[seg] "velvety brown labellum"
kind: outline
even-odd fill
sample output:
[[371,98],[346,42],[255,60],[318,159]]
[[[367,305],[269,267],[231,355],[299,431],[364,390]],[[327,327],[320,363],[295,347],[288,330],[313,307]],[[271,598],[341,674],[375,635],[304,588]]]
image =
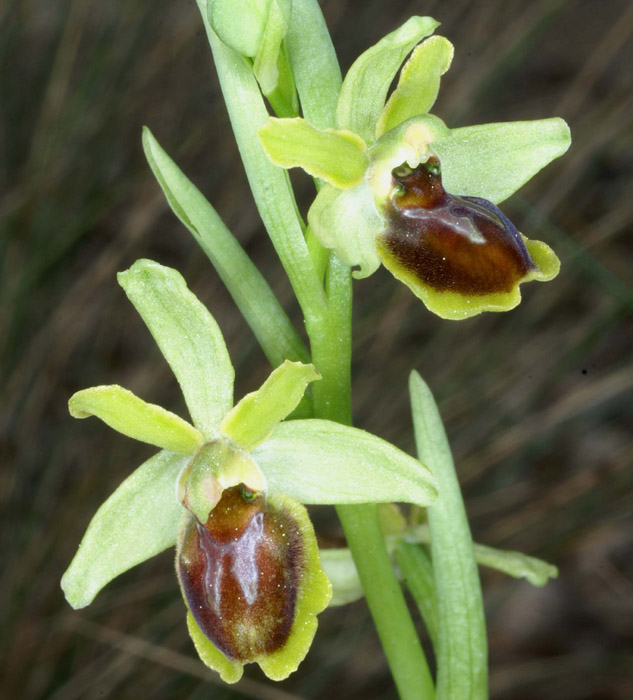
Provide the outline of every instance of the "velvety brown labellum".
[[283,646],[291,630],[304,557],[303,542],[298,527],[292,518],[282,510],[275,511],[267,504],[264,496],[250,493],[242,485],[226,489],[204,526],[193,517],[184,534],[178,560],[179,577],[191,612],[202,631],[227,657],[240,662],[252,661],[263,654],[270,653]]
[[414,273],[422,283],[438,291],[451,291],[469,295],[482,295],[511,291],[526,274],[536,268],[517,229],[495,205],[483,198],[451,195],[445,191],[442,184],[439,159],[433,157],[413,170],[405,166],[394,170],[396,190],[387,209],[389,226],[381,242],[404,268]]

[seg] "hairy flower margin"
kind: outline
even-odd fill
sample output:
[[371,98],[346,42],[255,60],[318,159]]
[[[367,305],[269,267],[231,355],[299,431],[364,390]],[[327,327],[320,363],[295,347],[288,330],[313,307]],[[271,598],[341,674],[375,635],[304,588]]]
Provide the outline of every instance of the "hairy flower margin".
[[[334,249],[349,266],[358,267],[353,276],[361,278],[372,274],[381,263],[414,292],[432,312],[445,319],[460,320],[487,311],[508,311],[521,301],[519,285],[530,280],[549,281],[557,275],[561,263],[545,243],[524,238],[496,206],[570,146],[569,128],[558,118],[526,122],[500,123],[452,129],[430,112],[438,93],[441,76],[449,69],[454,50],[449,40],[437,35],[418,43],[433,32],[439,23],[429,17],[414,17],[362,54],[350,69],[342,85],[336,115],[337,129],[318,129],[302,118],[272,118],[259,132],[261,143],[271,162],[285,168],[300,167],[321,181],[321,187],[307,217],[311,230],[323,246]],[[386,102],[387,90],[410,50],[415,49],[402,68],[398,84]]]
[[302,503],[329,504],[404,501],[426,506],[436,499],[435,481],[429,471],[419,462],[383,440],[361,430],[318,419],[283,420],[296,409],[309,383],[321,379],[312,365],[287,361],[275,369],[262,386],[233,406],[234,373],[222,334],[210,313],[190,291],[178,272],[148,260],[139,260],[118,280],[145,322],[181,386],[194,425],[157,405],[147,403],[119,385],[99,386],[77,392],[69,401],[70,414],[79,418],[96,416],[123,434],[162,448],[160,452],[142,465],[103,504],[91,522],[78,551],[61,583],[69,603],[77,609],[89,604],[110,579],[178,542],[177,570],[188,611],[188,628],[201,659],[229,682],[239,681],[245,663],[256,662],[273,680],[281,680],[295,670],[308,651],[316,629],[316,615],[328,605],[332,588],[321,566],[313,529]]

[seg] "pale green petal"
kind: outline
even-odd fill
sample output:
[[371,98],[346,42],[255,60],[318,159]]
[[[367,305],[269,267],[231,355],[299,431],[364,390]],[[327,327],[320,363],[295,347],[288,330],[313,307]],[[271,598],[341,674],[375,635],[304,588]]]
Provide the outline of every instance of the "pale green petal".
[[380,503],[395,501],[414,503],[425,506],[435,501],[436,495],[434,478],[422,464],[386,441],[362,430],[325,420],[312,419],[288,421],[280,424],[273,430],[270,438],[250,452],[267,479],[270,493],[284,493],[303,503],[324,504]]
[[233,390],[234,372],[222,334],[214,319],[206,308],[187,287],[179,272],[149,260],[139,260],[129,270],[118,275],[119,282],[145,322],[179,382],[195,426],[208,438],[216,435],[221,421],[233,404]]
[[272,365],[277,366],[286,359],[306,361],[309,357],[307,349],[267,282],[212,206],[161,147],[148,128],[143,129],[143,145],[146,157],[174,213],[187,228],[209,258]]
[[350,130],[358,134],[369,144],[374,141],[376,124],[384,105],[388,89],[403,61],[416,44],[435,30],[440,23],[429,17],[412,17],[399,28],[385,37],[361,55],[350,68],[343,82],[337,107],[337,127]]
[[250,450],[268,437],[275,426],[295,409],[301,400],[308,384],[321,378],[313,365],[287,361],[282,365],[275,369],[260,388],[256,391],[248,394],[226,415],[221,425],[221,431],[237,446],[245,450]]
[[270,160],[275,164],[285,168],[300,167],[313,176],[324,179],[336,187],[345,188],[358,184],[362,179],[367,167],[366,144],[359,136],[349,131],[329,129],[323,130],[317,129],[304,119],[299,118],[289,119],[270,118],[267,124],[258,131],[260,141]]
[[373,192],[365,182],[355,187],[345,190],[340,190],[328,185],[322,187],[309,210],[308,217],[309,225],[323,247],[334,249],[345,264],[349,266],[359,266],[360,270],[353,272],[355,277],[362,278],[370,275],[381,265],[376,246],[376,236],[382,231],[384,224],[375,206]]
[[98,417],[112,428],[127,436],[156,446],[168,450],[188,455],[192,455],[204,439],[201,433],[181,418],[157,405],[148,403],[139,398],[131,392],[117,385],[108,385],[89,388],[75,393],[69,401],[69,411],[74,418]]
[[543,120],[489,124],[453,129],[449,138],[439,139],[431,146],[441,160],[443,183],[446,191],[456,195],[479,196],[497,204],[508,198],[550,162],[564,154],[571,143],[569,128],[563,119],[552,118]]
[[384,133],[412,117],[429,112],[437,97],[440,85],[440,78],[450,67],[454,51],[453,45],[443,36],[434,36],[427,39],[416,48],[403,68],[396,88],[387,102],[377,124],[376,137],[380,137]]
[[78,551],[62,579],[62,588],[69,603],[75,609],[86,607],[104,586],[123,572],[174,545],[177,541],[179,526],[184,510],[176,498],[176,480],[181,469],[186,465],[188,457],[167,451],[162,451],[144,463],[128,477],[98,510],[87,529]]

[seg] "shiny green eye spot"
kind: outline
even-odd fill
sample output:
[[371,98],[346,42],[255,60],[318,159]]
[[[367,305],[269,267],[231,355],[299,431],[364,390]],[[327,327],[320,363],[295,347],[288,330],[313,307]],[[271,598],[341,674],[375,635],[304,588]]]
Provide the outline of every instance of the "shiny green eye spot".
[[431,175],[435,177],[439,176],[441,172],[440,162],[436,159],[429,159],[426,164],[422,167]]
[[407,177],[413,173],[413,169],[404,163],[403,165],[399,166],[392,171],[392,175],[396,178],[402,178]]
[[240,494],[244,502],[248,503],[252,503],[257,499],[260,494],[258,492],[252,491],[242,484],[241,483],[240,487]]
[[401,197],[406,193],[406,189],[402,183],[396,181],[393,188],[392,193],[394,197]]

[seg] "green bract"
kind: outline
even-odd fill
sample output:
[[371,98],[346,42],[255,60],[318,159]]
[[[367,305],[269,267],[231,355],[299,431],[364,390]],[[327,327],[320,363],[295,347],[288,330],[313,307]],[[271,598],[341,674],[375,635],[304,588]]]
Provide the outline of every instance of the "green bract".
[[[76,608],[87,606],[110,579],[179,541],[178,569],[183,591],[191,611],[189,626],[200,656],[229,682],[240,678],[243,664],[255,660],[271,678],[282,679],[292,672],[307,652],[316,627],[316,615],[329,603],[331,587],[320,566],[312,525],[301,502],[320,504],[405,501],[428,506],[436,497],[435,481],[428,470],[419,462],[388,443],[364,431],[323,420],[297,420],[282,422],[298,405],[308,384],[321,378],[312,365],[287,360],[275,369],[262,386],[233,405],[234,373],[222,334],[211,314],[189,290],[178,271],[141,259],[119,277],[119,282],[149,328],[181,386],[194,425],[118,386],[95,387],[75,393],[68,404],[74,417],[96,416],[118,431],[162,449],[127,478],[98,511],[61,583],[69,603]],[[209,600],[200,568],[225,560],[234,562],[235,580],[225,577],[219,564],[216,596],[221,614],[212,606],[203,612],[197,600]],[[288,601],[265,589],[274,580],[283,581],[278,590],[293,591]],[[276,610],[292,611],[292,619],[282,624]],[[224,538],[227,531],[244,533],[242,539],[231,535],[231,550]],[[236,618],[227,628],[227,618],[234,609]],[[234,599],[236,586],[247,592]],[[244,571],[255,572],[255,579],[245,577]],[[260,581],[256,571],[269,572]]]
[[429,112],[437,95],[441,75],[449,68],[454,48],[444,37],[433,36],[419,44],[403,67],[396,88],[385,103],[388,88],[407,54],[425,37],[433,32],[438,23],[429,18],[414,17],[360,56],[348,72],[341,89],[336,115],[337,130],[320,130],[301,119],[271,119],[259,132],[260,140],[270,160],[283,168],[300,167],[326,183],[320,190],[307,216],[310,227],[323,246],[335,249],[345,264],[358,268],[353,275],[366,278],[382,263],[412,290],[430,310],[446,319],[463,319],[482,312],[512,309],[520,300],[519,284],[532,280],[548,281],[557,275],[560,262],[546,244],[525,239],[496,207],[551,161],[564,153],[570,144],[569,127],[559,118],[451,129]]

